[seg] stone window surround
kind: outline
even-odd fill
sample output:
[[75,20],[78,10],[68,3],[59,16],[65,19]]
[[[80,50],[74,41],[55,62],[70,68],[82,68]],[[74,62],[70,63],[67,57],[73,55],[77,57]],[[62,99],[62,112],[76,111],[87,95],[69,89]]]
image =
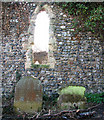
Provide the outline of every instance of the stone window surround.
[[28,42],[25,44],[27,44],[26,46],[28,47],[25,47],[26,52],[27,50],[26,55],[26,60],[25,67],[26,69],[31,67],[31,65],[33,61],[33,54],[32,47],[34,44],[34,31],[36,18],[40,11],[45,10],[48,15],[50,20],[49,31],[49,48],[48,59],[48,63],[46,64],[50,65],[50,68],[54,68],[55,63],[55,59],[53,55],[54,50],[55,52],[56,46],[56,39],[54,35],[54,29],[55,15],[52,10],[50,6],[46,4],[42,7],[40,6],[42,5],[38,5],[33,13],[31,18],[30,20],[30,24],[28,29],[28,33],[29,37],[28,38]]

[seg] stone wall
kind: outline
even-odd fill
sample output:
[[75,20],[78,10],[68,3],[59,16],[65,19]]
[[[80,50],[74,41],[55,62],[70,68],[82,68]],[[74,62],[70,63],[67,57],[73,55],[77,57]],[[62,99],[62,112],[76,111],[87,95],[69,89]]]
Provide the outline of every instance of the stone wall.
[[[22,42],[23,30],[25,31],[28,26],[28,23],[26,27],[23,27],[27,24],[23,22],[25,21],[27,22],[25,18],[26,14],[25,15],[23,11],[22,13],[22,7],[23,5],[18,3],[16,4],[12,2],[11,3],[7,2],[8,3],[2,3],[2,9],[3,7],[2,13],[3,11],[2,18],[2,23],[3,21],[2,28],[2,55],[3,63],[2,74],[2,78],[3,86],[2,84],[3,90],[3,94],[5,101],[2,102],[5,102],[6,100],[6,98],[12,94],[14,87],[17,81],[16,80],[16,72],[17,70],[23,73],[25,70],[25,50],[22,49]],[[22,19],[21,17],[22,15]],[[20,22],[21,20],[21,24]],[[25,4],[24,5],[25,7]],[[21,14],[18,14],[19,13]]]
[[2,63],[2,2],[0,2],[0,120],[2,116],[2,66],[3,68]]
[[[16,71],[18,70],[22,75],[23,76],[30,74],[38,78],[42,83],[44,87],[44,91],[48,94],[51,94],[52,92],[56,92],[63,87],[70,85],[78,85],[85,86],[88,92],[102,92],[104,89],[104,85],[103,78],[104,80],[103,71],[103,62],[102,47],[99,41],[99,38],[95,38],[94,35],[89,32],[80,32],[77,34],[75,34],[75,30],[72,25],[72,16],[70,16],[66,14],[54,3],[32,3],[24,2],[16,3],[12,2],[10,3],[3,3],[3,20],[2,18],[3,24],[3,39],[2,43],[3,55],[3,66],[2,70],[3,70],[2,74],[3,84],[3,93],[6,97],[7,96],[11,93],[14,87],[17,82],[16,77]],[[51,45],[50,46],[52,58],[50,56],[50,62],[53,58],[54,63],[54,67],[48,68],[31,68],[25,69],[25,63],[28,62],[27,63],[31,61],[32,57],[31,45],[33,45],[33,34],[31,34],[30,30],[35,29],[31,26],[36,22],[32,21],[33,17],[35,19],[37,15],[42,8],[43,6],[50,16],[53,15],[51,18],[51,34],[50,41]],[[26,57],[30,57],[29,61],[26,61]]]

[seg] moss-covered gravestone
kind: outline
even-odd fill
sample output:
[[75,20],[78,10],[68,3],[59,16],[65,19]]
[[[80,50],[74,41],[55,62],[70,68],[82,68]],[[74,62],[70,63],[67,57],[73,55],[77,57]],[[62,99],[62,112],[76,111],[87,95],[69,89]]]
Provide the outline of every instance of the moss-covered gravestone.
[[20,111],[29,113],[33,113],[40,110],[42,106],[42,86],[39,80],[34,78],[30,76],[26,76],[22,78],[21,78],[17,84],[15,88],[15,95],[14,102],[14,106],[16,109],[16,111]]
[[60,95],[57,102],[58,102],[58,105],[60,109],[65,109],[76,108],[77,107],[82,109],[85,108],[86,99],[84,95],[85,91],[85,88],[80,86],[71,86],[64,88],[60,91]]

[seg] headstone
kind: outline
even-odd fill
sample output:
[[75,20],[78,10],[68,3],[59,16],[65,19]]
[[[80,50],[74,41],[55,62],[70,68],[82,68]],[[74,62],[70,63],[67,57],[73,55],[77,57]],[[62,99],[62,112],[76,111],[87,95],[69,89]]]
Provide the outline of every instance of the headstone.
[[42,86],[39,80],[35,78],[34,78],[31,76],[26,76],[22,78],[21,78],[17,84],[15,88],[15,95],[14,102],[14,106],[16,109],[16,111],[20,111],[28,113],[34,113],[40,110],[42,106]]
[[84,95],[85,89],[84,87],[78,86],[68,86],[70,87],[63,88],[60,92],[59,98],[58,98],[57,102],[60,109],[63,109],[76,108],[84,109],[85,107],[86,99]]

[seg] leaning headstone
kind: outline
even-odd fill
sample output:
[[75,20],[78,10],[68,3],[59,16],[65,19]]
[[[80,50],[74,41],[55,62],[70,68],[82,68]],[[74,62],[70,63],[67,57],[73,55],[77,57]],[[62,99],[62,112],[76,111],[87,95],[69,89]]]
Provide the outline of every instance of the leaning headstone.
[[70,87],[63,88],[60,92],[59,98],[58,98],[57,102],[60,109],[63,109],[76,108],[84,109],[85,107],[86,99],[84,95],[85,91],[85,88],[80,86],[68,86]]
[[16,109],[16,111],[19,111],[29,113],[34,113],[40,110],[42,106],[42,86],[39,80],[30,76],[26,76],[22,78],[21,78],[17,84],[15,88],[15,95],[14,102],[14,106]]

